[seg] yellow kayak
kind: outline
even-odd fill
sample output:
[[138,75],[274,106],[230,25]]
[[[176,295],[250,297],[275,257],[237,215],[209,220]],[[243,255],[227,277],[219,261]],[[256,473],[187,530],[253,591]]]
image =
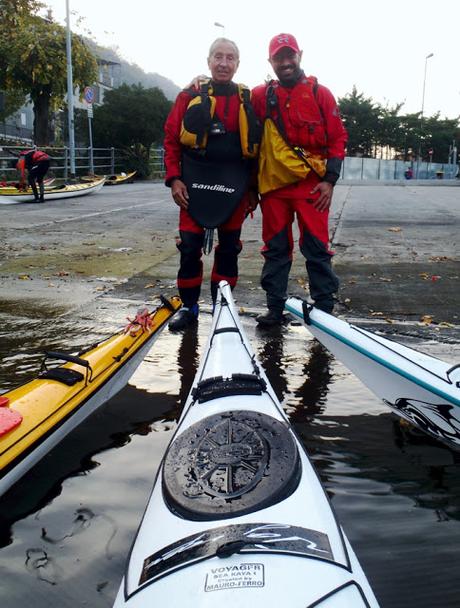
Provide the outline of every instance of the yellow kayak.
[[[162,305],[152,312],[145,309],[139,312],[125,329],[77,356],[59,352],[47,352],[38,378],[0,396],[0,496],[6,491],[68,433],[99,407],[123,388],[171,317],[181,306],[180,298],[174,297],[168,300],[164,299]],[[49,362],[55,360],[67,361],[58,367],[49,367]]]
[[132,183],[133,179],[138,171],[132,171],[134,172],[109,175],[106,176],[105,186],[110,185],[116,185],[124,183]]
[[[45,202],[52,199],[56,199],[71,198],[96,193],[101,189],[105,181],[105,177],[98,177],[82,183],[51,185],[45,188]],[[30,187],[25,192],[13,186],[7,186],[5,187],[0,187],[0,204],[30,203],[34,201],[34,195]]]

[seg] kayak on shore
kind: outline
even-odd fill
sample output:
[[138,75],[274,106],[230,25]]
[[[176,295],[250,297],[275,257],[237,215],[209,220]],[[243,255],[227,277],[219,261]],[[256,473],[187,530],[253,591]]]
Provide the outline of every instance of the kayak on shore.
[[[49,185],[45,190],[45,203],[50,200],[59,199],[70,198],[97,193],[103,186],[105,182],[105,177],[94,179],[82,183]],[[23,191],[13,186],[0,187],[0,204],[34,203],[34,195],[31,188]]]
[[[151,313],[146,309],[139,313],[125,329],[76,356],[58,351],[46,352],[38,378],[0,395],[0,496],[15,483],[69,432],[123,388],[139,365],[171,317],[181,306],[180,300],[174,297],[169,300],[163,299],[163,303]],[[48,367],[52,361],[66,361],[61,366]]]
[[376,334],[357,327],[315,308],[298,298],[289,298],[286,303],[286,310],[305,324],[308,330],[376,395],[399,416],[426,433],[456,449],[460,449],[460,364],[452,365]]
[[211,330],[198,372],[178,423],[178,427],[160,466],[151,496],[134,541],[115,607],[144,608],[153,606],[210,607],[217,604],[225,608],[240,606],[275,608],[286,605],[292,608],[322,607],[326,608],[377,608],[378,604],[358,561],[332,509],[331,505],[305,450],[295,434],[247,339],[237,315],[229,285],[221,282]]

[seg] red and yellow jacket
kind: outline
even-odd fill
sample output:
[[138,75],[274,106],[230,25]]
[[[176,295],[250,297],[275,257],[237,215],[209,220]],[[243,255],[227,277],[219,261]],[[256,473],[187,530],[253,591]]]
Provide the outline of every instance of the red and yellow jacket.
[[[166,185],[169,186],[174,178],[180,178],[181,174],[181,159],[183,147],[180,141],[181,130],[184,116],[187,109],[193,97],[193,93],[185,90],[178,95],[164,126],[165,136],[164,141],[166,173],[165,180]],[[239,123],[240,101],[237,84],[230,83],[230,95],[220,95],[218,87],[215,96],[215,113],[220,119],[224,126],[227,133],[238,133],[239,129]]]
[[[322,179],[334,184],[340,172],[341,162],[345,155],[345,146],[347,139],[347,133],[343,125],[335,99],[329,89],[317,83],[316,78],[303,75],[293,87],[282,87],[279,82],[275,81],[261,85],[253,89],[251,99],[256,115],[263,121],[270,116],[276,124],[280,122],[284,129],[284,137],[291,147],[300,147],[309,154],[326,160],[326,173]],[[306,191],[311,189],[311,182],[307,183],[303,180],[281,188],[283,194],[295,196],[303,196]],[[267,95],[270,85],[276,98],[276,104],[272,104],[268,108]]]

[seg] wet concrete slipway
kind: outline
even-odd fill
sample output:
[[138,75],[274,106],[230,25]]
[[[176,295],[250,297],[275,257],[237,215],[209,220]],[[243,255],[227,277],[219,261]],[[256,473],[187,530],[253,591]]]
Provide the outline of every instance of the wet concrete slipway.
[[[259,212],[245,224],[240,283],[234,292],[248,336],[295,428],[303,439],[346,532],[368,576],[382,607],[458,607],[460,602],[460,455],[402,425],[351,373],[313,341],[303,326],[286,324],[281,330],[259,331],[253,316],[264,307],[264,295],[258,283],[261,268]],[[148,498],[159,462],[170,438],[196,369],[210,325],[209,289],[205,286],[198,330],[181,336],[165,330],[127,387],[72,433],[0,500],[0,606],[4,608],[41,607],[112,606],[131,543]],[[178,258],[175,247],[177,209],[161,184],[139,183],[105,189],[97,195],[43,204],[0,206],[0,387],[3,392],[35,377],[44,348],[75,352],[119,329],[143,302],[153,303],[158,294],[173,295]],[[460,191],[456,184],[407,182],[390,184],[341,184],[336,187],[331,223],[337,272],[342,280],[337,315],[453,363],[460,361],[459,275]],[[305,296],[303,263],[297,254],[290,280],[291,293]]]

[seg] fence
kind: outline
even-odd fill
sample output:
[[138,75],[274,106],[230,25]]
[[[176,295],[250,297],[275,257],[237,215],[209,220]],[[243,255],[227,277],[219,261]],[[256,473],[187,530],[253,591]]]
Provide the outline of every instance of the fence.
[[[77,175],[85,175],[90,173],[91,163],[94,167],[94,173],[102,175],[113,174],[126,170],[126,155],[120,150],[113,148],[93,148],[91,160],[91,148],[75,148],[75,167]],[[7,146],[3,145],[0,149],[0,180],[13,180],[18,177],[16,167],[17,157],[21,151],[25,149],[25,146]],[[50,172],[56,176],[66,179],[70,176],[70,150],[66,147],[54,148],[56,147],[43,147],[42,149],[49,154],[52,159]]]
[[[434,179],[438,178],[453,179],[457,177],[459,167],[455,164],[445,163],[414,162],[410,163],[399,160],[391,160],[351,157],[346,157],[343,163],[341,173],[341,179],[362,181],[371,180],[388,181],[405,179],[405,174],[408,168],[412,168],[412,178],[417,179]],[[130,169],[126,154],[121,150],[113,148],[92,148],[76,148],[75,153],[76,175],[90,174],[90,168],[93,163],[95,174],[113,174]],[[0,180],[13,180],[17,178],[16,163],[15,158],[24,147],[2,145],[0,149]],[[70,174],[70,152],[68,147],[54,148],[42,148],[52,157],[51,172],[57,177],[68,178]],[[161,180],[164,176],[164,148],[151,148],[149,162],[150,177]]]
[[399,160],[389,160],[366,158],[346,157],[342,166],[341,179],[350,180],[385,180],[389,181],[394,180],[402,180],[406,178],[405,173],[410,167],[412,170],[412,177],[415,179],[434,179],[438,178],[451,179],[457,178],[458,168],[456,164],[448,163],[444,164],[440,163],[420,162],[415,161],[410,163]]

